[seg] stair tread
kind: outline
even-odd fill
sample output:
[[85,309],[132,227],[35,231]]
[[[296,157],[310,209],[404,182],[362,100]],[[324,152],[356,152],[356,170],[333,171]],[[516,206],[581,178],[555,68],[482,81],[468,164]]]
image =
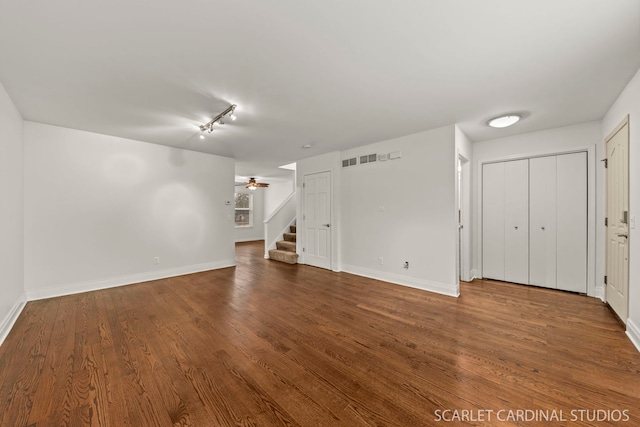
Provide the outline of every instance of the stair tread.
[[285,241],[296,242],[296,233],[283,233],[283,238]]

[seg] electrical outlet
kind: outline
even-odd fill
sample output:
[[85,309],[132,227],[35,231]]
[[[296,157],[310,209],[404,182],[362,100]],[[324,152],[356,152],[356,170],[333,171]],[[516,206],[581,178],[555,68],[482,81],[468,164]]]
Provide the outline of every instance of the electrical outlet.
[[405,269],[409,269],[409,262],[407,261],[405,261],[403,267]]
[[378,259],[378,263],[379,265],[383,265],[383,257],[379,257]]
[[160,262],[160,258],[158,257],[154,257],[153,261],[154,265],[158,265]]

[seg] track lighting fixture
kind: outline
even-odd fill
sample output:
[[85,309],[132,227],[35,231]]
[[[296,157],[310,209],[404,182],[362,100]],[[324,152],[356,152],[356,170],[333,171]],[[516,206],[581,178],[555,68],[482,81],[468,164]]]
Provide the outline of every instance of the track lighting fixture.
[[210,133],[214,130],[214,126],[216,123],[220,125],[224,124],[224,119],[228,116],[232,121],[237,119],[234,113],[237,106],[235,103],[226,109],[221,113],[216,116],[211,120],[205,124],[199,126],[202,132],[206,132]]

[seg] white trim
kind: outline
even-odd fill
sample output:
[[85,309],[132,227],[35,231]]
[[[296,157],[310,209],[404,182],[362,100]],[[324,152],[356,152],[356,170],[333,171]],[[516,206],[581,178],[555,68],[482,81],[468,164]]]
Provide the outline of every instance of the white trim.
[[257,241],[261,241],[265,239],[262,237],[257,237],[259,238],[254,237],[250,237],[250,238],[237,239],[236,238],[235,243],[252,242]]
[[27,300],[26,293],[23,293],[5,317],[0,324],[0,344],[1,346],[8,335],[26,304]]
[[630,319],[628,319],[627,322],[626,334],[634,345],[639,352],[640,350],[640,328]]
[[401,275],[348,265],[342,265],[342,271],[352,274],[396,284],[432,292],[454,297],[458,297],[460,294],[458,284],[448,284],[419,279],[413,277]]
[[603,301],[601,302],[606,302],[605,292],[605,288],[602,286],[596,286],[594,290],[594,295],[592,295],[596,298],[598,298]]
[[40,289],[27,290],[27,297],[29,301],[49,298],[104,289],[161,279],[234,266],[236,265],[235,259],[230,259],[213,262],[180,267],[162,270],[109,278],[84,282],[78,282]]

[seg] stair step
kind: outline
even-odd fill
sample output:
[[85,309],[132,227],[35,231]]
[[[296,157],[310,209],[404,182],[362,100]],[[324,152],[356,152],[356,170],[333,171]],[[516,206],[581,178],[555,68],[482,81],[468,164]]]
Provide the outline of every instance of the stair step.
[[296,225],[291,225],[290,228],[290,232],[292,233],[296,233]]
[[283,233],[283,237],[285,241],[294,242],[296,242],[296,233]]
[[282,250],[296,253],[296,242],[286,241],[279,241],[277,242],[276,243],[276,247],[278,250]]
[[298,254],[294,252],[287,251],[275,249],[271,249],[273,250],[269,250],[269,258],[272,260],[278,261],[290,264],[297,264]]

